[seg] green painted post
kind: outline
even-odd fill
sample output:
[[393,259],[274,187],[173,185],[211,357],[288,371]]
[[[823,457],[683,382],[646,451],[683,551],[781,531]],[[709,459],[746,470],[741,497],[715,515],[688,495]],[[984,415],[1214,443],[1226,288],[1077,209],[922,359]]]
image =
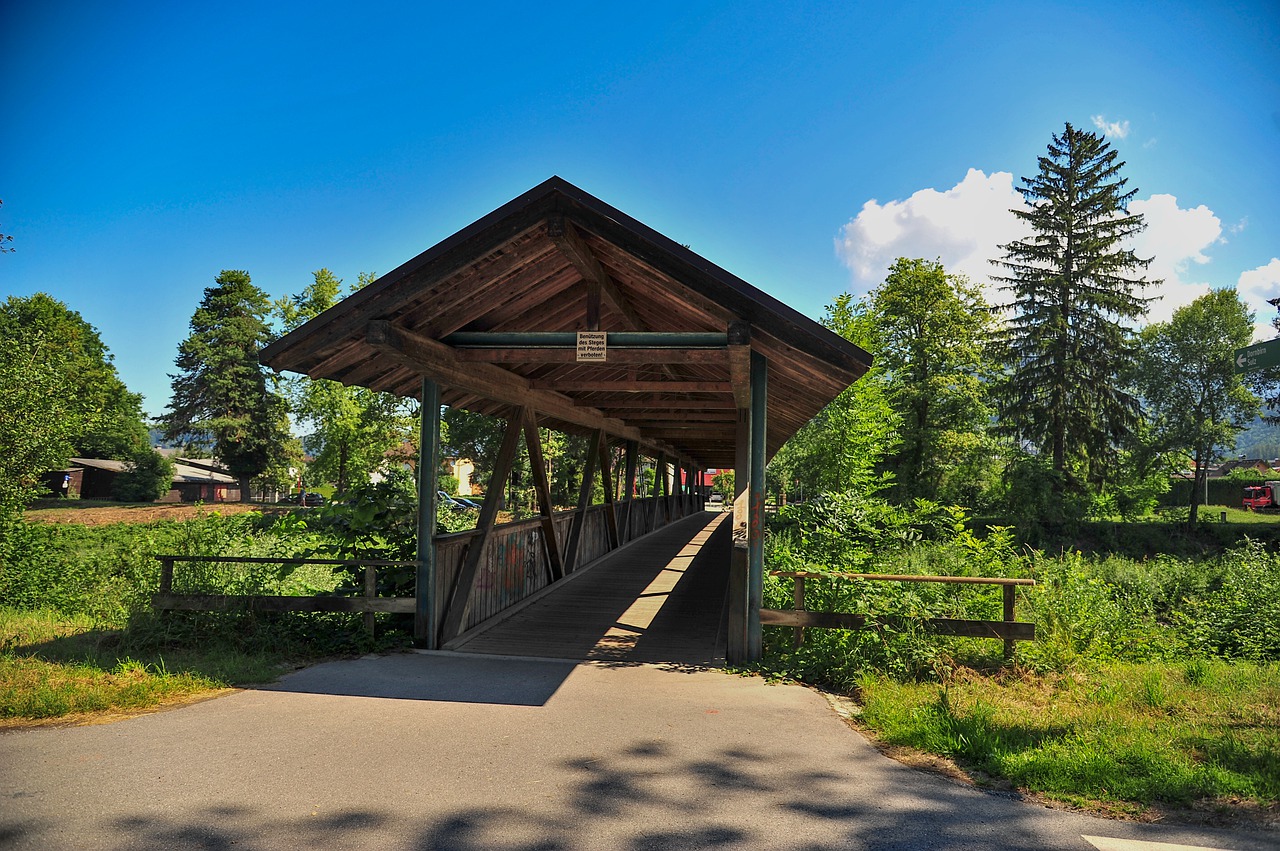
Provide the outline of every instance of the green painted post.
[[747,657],[749,661],[758,661],[762,655],[762,631],[760,616],[763,594],[763,558],[765,489],[767,361],[763,354],[753,351],[751,355],[750,381],[751,385],[750,446],[750,476],[748,506],[748,561],[749,575],[747,623]]
[[439,629],[436,620],[436,556],[433,539],[436,531],[437,497],[437,478],[440,459],[440,391],[438,383],[424,377],[421,383],[420,442],[418,470],[417,566],[415,580],[414,644],[423,649],[437,649]]

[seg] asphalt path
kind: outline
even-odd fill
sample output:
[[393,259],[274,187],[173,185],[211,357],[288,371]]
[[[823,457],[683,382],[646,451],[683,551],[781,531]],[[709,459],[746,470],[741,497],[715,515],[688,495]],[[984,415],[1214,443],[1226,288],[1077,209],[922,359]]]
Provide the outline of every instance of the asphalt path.
[[409,653],[313,666],[267,686],[173,710],[103,725],[14,731],[0,735],[0,848],[27,849],[523,849],[893,849],[1092,849],[1107,846],[1086,836],[1249,851],[1280,848],[1280,834],[1173,828],[1096,819],[986,792],[907,768],[884,757],[841,720],[823,697],[808,689],[690,667]]

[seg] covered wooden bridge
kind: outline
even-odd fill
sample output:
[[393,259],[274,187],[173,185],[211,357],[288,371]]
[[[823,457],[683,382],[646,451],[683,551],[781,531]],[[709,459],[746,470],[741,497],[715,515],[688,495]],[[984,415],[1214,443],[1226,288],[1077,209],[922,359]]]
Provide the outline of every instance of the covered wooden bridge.
[[[268,366],[420,399],[423,413],[415,640],[421,647],[457,646],[505,611],[568,579],[578,569],[703,508],[696,485],[707,468],[735,468],[739,491],[734,505],[732,558],[728,576],[727,656],[732,663],[759,657],[765,460],[809,419],[869,368],[869,354],[728,272],[558,177],[554,177],[434,246],[264,349],[261,359]],[[501,494],[522,440],[528,450],[541,512],[535,520],[496,525],[498,499],[486,499],[475,532],[434,536],[441,404],[499,416],[508,424],[487,494]],[[538,426],[588,437],[589,452],[576,510],[555,513],[541,455]],[[659,469],[657,494],[644,500],[631,498],[642,455]],[[595,476],[602,476],[604,504],[590,505]],[[610,460],[617,445],[626,447],[618,470]],[[614,502],[616,476],[623,478],[622,500]]]

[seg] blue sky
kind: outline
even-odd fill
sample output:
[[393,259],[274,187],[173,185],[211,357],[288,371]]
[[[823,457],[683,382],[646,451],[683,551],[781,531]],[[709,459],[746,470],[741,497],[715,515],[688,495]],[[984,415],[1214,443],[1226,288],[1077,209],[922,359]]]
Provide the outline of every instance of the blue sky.
[[1212,287],[1237,286],[1265,324],[1275,314],[1263,301],[1280,294],[1280,12],[1279,3],[687,3],[608,4],[68,3],[10,4],[0,34],[0,231],[13,235],[15,252],[0,257],[0,298],[47,291],[97,326],[126,384],[158,415],[167,402],[174,355],[205,288],[223,268],[245,269],[273,298],[297,292],[324,266],[351,283],[361,271],[384,273],[552,174],[560,175],[817,319],[837,293],[873,287],[896,255],[934,257],[980,281],[1010,230],[1013,188],[1065,122],[1108,132],[1150,225],[1138,248],[1158,260],[1153,273],[1166,279],[1154,320]]

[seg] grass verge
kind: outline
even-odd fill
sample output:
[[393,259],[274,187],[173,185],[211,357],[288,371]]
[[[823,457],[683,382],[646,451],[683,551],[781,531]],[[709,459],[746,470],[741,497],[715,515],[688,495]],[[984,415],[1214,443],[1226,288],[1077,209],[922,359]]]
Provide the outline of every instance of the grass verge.
[[1251,814],[1261,823],[1280,821],[1280,665],[1196,660],[1184,663],[1103,664],[1087,671],[1048,675],[984,674],[960,668],[942,684],[904,683],[876,674],[863,674],[858,687],[862,721],[883,744],[908,747],[951,758],[981,785],[1010,784],[1017,789],[1074,806],[1132,817],[1198,812],[1205,817]]
[[268,652],[245,651],[213,644],[188,648],[171,648],[162,652],[131,641],[123,629],[105,628],[86,617],[71,616],[45,610],[27,611],[0,608],[0,726],[15,726],[87,714],[137,711],[206,696],[229,687],[273,680],[282,672],[281,657]]

